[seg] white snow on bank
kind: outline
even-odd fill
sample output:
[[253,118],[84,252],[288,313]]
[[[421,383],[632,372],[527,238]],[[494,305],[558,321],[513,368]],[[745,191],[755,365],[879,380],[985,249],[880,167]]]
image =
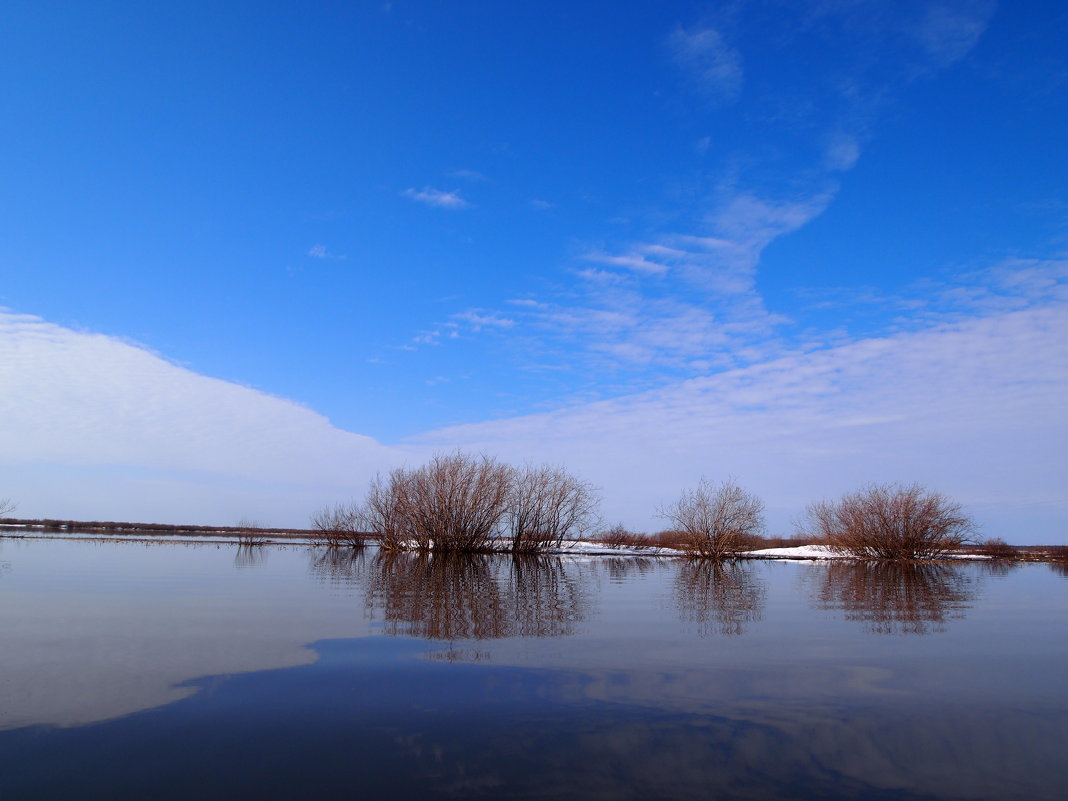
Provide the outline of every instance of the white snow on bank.
[[682,552],[672,548],[660,547],[647,547],[643,548],[612,546],[597,542],[578,540],[580,541],[564,541],[559,548],[548,548],[545,553],[575,555],[605,555],[658,557],[671,556],[682,556]]
[[802,546],[771,548],[746,552],[741,555],[745,558],[780,559],[801,559],[812,560],[851,558],[849,555],[828,546],[818,545],[806,545]]

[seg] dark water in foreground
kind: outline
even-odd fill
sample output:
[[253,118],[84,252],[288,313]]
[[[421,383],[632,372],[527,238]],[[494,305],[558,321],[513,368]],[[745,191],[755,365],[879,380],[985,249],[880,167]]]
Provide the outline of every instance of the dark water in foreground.
[[0,540],[0,798],[288,799],[302,797],[431,798],[657,798],[1060,799],[1068,795],[1068,578],[1043,564],[1001,569],[975,563],[914,568],[809,563],[748,563],[722,568],[685,562],[622,558],[515,560],[508,558],[333,557],[301,547],[259,549],[50,540]]

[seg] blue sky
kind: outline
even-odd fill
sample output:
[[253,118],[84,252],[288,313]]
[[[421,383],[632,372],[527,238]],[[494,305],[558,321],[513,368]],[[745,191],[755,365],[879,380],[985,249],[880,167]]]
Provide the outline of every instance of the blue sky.
[[[234,431],[271,400],[298,404],[339,443],[356,434],[367,449],[338,446],[336,468],[354,479],[438,447],[487,447],[515,459],[573,461],[607,489],[606,514],[649,528],[652,507],[680,483],[732,473],[765,491],[781,530],[804,491],[835,494],[863,480],[924,480],[970,500],[993,504],[988,483],[1010,463],[1016,484],[986,513],[994,530],[1027,508],[1046,537],[1068,536],[1062,395],[1066,353],[1050,333],[1065,321],[1067,6],[1057,3],[824,1],[817,2],[509,3],[381,2],[207,5],[8,3],[0,27],[0,307],[7,309],[7,448],[0,474],[25,514],[121,513],[131,493],[156,499],[131,513],[211,518],[239,515],[229,496],[278,521],[300,523],[311,500],[350,489],[312,470],[315,454],[287,457],[293,475],[239,476],[215,458],[156,458],[175,443],[135,454],[113,443],[150,440],[169,427],[187,441],[209,430]],[[788,402],[814,397],[811,414],[852,420],[890,396],[868,397],[873,386],[905,387],[929,374],[957,384],[924,382],[931,410],[952,396],[939,421],[902,399],[840,441],[844,455],[810,463],[825,482],[777,478],[756,432],[721,454],[707,451],[731,432],[786,426],[780,444],[801,469],[823,425],[784,417],[780,391],[761,381],[791,371],[791,382],[819,373],[832,388],[800,383]],[[677,446],[657,456],[610,456],[595,431],[671,430],[658,399],[740,382],[757,387],[713,428],[708,396],[685,408]],[[184,370],[165,411],[124,417],[98,387],[141,397],[170,367]],[[901,464],[890,418],[940,433]],[[850,385],[838,361],[888,342],[899,345]],[[107,500],[73,502],[47,489],[61,481],[116,489]],[[547,418],[577,451],[554,449],[529,426]],[[228,395],[246,389],[227,425],[206,385]],[[193,509],[166,500],[189,491],[188,481],[208,492]],[[1014,386],[1017,417],[985,403]],[[975,460],[965,442],[998,466],[966,480]],[[99,408],[100,443],[77,424]],[[84,345],[92,355],[73,376],[67,358]],[[988,370],[1015,371],[1011,383],[986,386]],[[247,447],[220,434],[203,452]],[[975,351],[968,358],[941,346],[958,340]],[[151,481],[157,494],[134,491],[126,481]],[[56,430],[69,431],[65,447],[49,450]],[[1031,426],[1007,447],[1015,421]],[[65,399],[60,409],[40,401],[51,392]],[[275,454],[293,444],[274,431]]]

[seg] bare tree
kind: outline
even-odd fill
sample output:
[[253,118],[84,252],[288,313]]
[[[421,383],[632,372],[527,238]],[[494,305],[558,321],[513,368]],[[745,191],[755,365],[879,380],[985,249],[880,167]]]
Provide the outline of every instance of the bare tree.
[[382,546],[387,549],[416,548],[422,550],[455,551],[477,551],[489,549],[499,532],[512,484],[514,469],[485,455],[477,456],[457,452],[437,455],[421,468],[393,470],[385,480],[380,475],[371,483],[366,502],[368,520],[380,537]]
[[519,553],[536,553],[550,547],[559,547],[564,539],[583,536],[596,522],[596,512],[599,502],[595,487],[575,477],[562,468],[550,466],[529,466],[513,473],[505,518],[506,534],[510,541],[510,550]]
[[242,518],[236,526],[239,546],[243,548],[263,546],[267,544],[268,540],[262,529],[263,528],[259,522],[248,518]]
[[16,509],[16,505],[11,502],[9,498],[0,498],[0,517],[8,514]]
[[716,486],[703,478],[696,488],[685,490],[677,501],[660,509],[660,516],[669,520],[681,531],[684,549],[689,555],[716,559],[731,558],[744,548],[749,537],[760,534],[764,530],[763,501],[739,487],[731,478]]
[[810,533],[856,557],[878,559],[919,559],[943,556],[967,543],[975,529],[974,521],[962,511],[962,507],[939,493],[927,490],[918,485],[872,484],[865,488],[844,496],[838,501],[822,501],[808,506],[803,527]]
[[316,533],[316,544],[332,547],[361,547],[366,544],[367,534],[366,512],[355,504],[336,504],[332,506],[325,506],[311,516],[311,527]]

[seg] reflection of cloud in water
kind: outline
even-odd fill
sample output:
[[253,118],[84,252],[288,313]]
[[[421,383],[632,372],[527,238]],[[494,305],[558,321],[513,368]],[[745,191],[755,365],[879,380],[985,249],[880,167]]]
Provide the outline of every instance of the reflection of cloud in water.
[[386,634],[446,640],[560,636],[574,633],[575,623],[584,619],[588,600],[575,566],[553,558],[523,557],[510,558],[481,555],[380,552],[367,566],[367,605],[373,616],[381,615]]
[[738,636],[744,633],[745,625],[762,620],[766,591],[763,582],[755,576],[752,568],[737,562],[727,563],[711,560],[687,560],[680,566],[675,584],[675,597],[683,622],[697,624],[700,635]]
[[881,634],[925,634],[944,631],[947,619],[961,619],[974,600],[975,588],[964,568],[943,563],[871,562],[836,562],[826,566],[815,590],[816,604],[818,608],[844,611],[846,619],[864,622],[871,632]]

